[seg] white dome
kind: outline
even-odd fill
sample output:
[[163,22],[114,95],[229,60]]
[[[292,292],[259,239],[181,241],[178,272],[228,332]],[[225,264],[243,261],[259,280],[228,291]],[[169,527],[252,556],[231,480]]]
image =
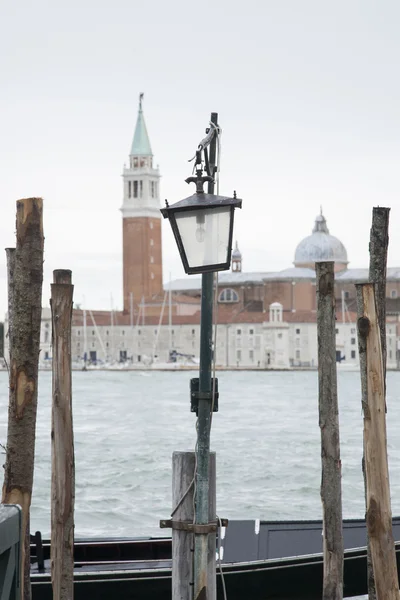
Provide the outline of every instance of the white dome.
[[295,253],[294,265],[297,266],[325,261],[333,261],[337,263],[347,265],[348,262],[346,249],[339,239],[329,234],[325,218],[321,213],[316,219],[312,235],[305,238],[298,244]]

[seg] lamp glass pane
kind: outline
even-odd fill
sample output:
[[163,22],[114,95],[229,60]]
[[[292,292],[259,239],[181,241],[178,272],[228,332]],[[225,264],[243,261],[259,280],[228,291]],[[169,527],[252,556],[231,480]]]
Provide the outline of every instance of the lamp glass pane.
[[231,207],[227,206],[214,209],[203,209],[183,212],[175,214],[176,223],[181,239],[188,263],[190,268],[221,264],[227,263],[228,257],[228,250],[231,214]]

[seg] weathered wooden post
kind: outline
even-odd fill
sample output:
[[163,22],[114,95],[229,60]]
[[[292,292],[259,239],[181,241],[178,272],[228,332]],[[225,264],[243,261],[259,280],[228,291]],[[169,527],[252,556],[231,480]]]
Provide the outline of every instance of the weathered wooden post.
[[[172,519],[159,522],[162,527],[172,527],[172,600],[192,600],[193,596],[194,576],[194,532],[198,526],[194,522],[194,505],[196,458],[195,452],[174,452],[172,462],[172,500],[174,509],[171,515]],[[209,599],[216,598],[216,583],[215,562],[216,534],[209,534],[209,556],[214,558],[208,562],[207,574],[208,594]],[[209,522],[216,522],[216,454],[211,451],[209,469],[210,476],[209,495]]]
[[316,263],[317,322],[318,336],[318,369],[319,391],[319,423],[321,434],[321,451],[322,469],[321,496],[323,511],[323,553],[324,557],[323,584],[323,600],[343,600],[343,570],[344,558],[342,520],[341,476],[340,444],[337,387],[335,321],[334,266],[333,262]]
[[8,292],[8,330],[7,334],[8,338],[9,355],[7,358],[7,363],[11,364],[12,360],[12,355],[11,336],[13,320],[13,297],[14,279],[15,257],[16,248],[6,248],[7,270]]
[[374,207],[372,221],[369,250],[370,254],[369,277],[369,281],[375,285],[375,299],[382,346],[383,373],[384,377],[385,393],[386,391],[386,368],[387,356],[386,333],[386,280],[387,258],[389,239],[389,218],[390,208],[380,207]]
[[57,270],[53,272],[54,282],[51,286],[52,333],[53,357],[53,393],[51,443],[52,447],[52,477],[51,526],[51,567],[53,594],[54,600],[73,600],[74,538],[74,515],[75,481],[72,406],[71,332],[72,328],[73,289],[71,283],[71,270]]
[[395,551],[392,529],[392,522],[387,449],[385,401],[385,392],[381,338],[376,307],[374,283],[356,285],[357,295],[358,329],[363,412],[364,418],[364,453],[366,488],[366,520],[377,596],[377,600],[400,600]]
[[[386,333],[386,280],[387,258],[389,238],[388,232],[389,228],[389,215],[390,209],[382,207],[373,207],[372,222],[369,247],[370,258],[369,273],[369,281],[375,285],[375,297],[381,341],[383,368],[385,399],[385,408],[386,406],[386,366],[387,356]],[[376,593],[369,536],[367,539],[367,569],[368,591],[369,600],[376,600]],[[367,502],[367,489],[365,469],[365,458],[363,453],[362,466],[366,504]],[[365,354],[360,351],[360,365],[364,365]]]
[[21,591],[23,600],[31,600],[30,573],[30,543],[29,516],[33,481],[38,382],[38,368],[40,345],[40,333],[42,302],[43,250],[44,243],[42,214],[43,210],[41,198],[28,198],[17,201],[16,235],[17,239],[15,255],[14,276],[12,299],[12,320],[10,342],[11,352],[8,429],[2,502],[6,504],[19,504],[22,509],[22,533],[23,537],[22,556]]

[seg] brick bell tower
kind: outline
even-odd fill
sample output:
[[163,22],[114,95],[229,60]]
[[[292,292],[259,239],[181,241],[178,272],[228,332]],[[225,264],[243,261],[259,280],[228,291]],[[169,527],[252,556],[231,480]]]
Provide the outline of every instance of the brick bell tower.
[[138,115],[129,160],[129,167],[124,167],[123,174],[123,204],[121,209],[123,221],[123,299],[125,312],[130,312],[131,298],[133,294],[133,302],[136,306],[142,299],[149,300],[161,294],[163,289],[162,278],[161,215],[160,211],[159,188],[160,174],[158,168],[153,168],[153,156],[143,114],[142,106],[143,94],[140,94]]

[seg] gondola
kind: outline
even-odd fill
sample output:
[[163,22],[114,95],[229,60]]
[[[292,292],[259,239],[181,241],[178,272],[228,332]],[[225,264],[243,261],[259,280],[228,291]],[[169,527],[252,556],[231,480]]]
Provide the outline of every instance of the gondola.
[[[255,600],[279,599],[284,600],[316,600],[321,598],[323,568],[322,545],[322,521],[249,521],[231,521],[222,535],[218,545],[220,549],[220,563],[217,567],[217,598],[222,598],[222,571],[229,600],[248,598]],[[74,561],[75,600],[109,600],[114,597],[120,600],[171,600],[171,538],[109,538],[76,540],[74,548]],[[365,520],[345,520],[343,524],[345,552],[344,569],[344,597],[351,597],[367,593],[366,540]],[[33,600],[52,600],[50,567],[50,544],[37,533],[31,542],[31,575]],[[393,532],[396,540],[400,540],[400,517],[393,519]],[[397,566],[400,567],[400,541],[396,545]]]

